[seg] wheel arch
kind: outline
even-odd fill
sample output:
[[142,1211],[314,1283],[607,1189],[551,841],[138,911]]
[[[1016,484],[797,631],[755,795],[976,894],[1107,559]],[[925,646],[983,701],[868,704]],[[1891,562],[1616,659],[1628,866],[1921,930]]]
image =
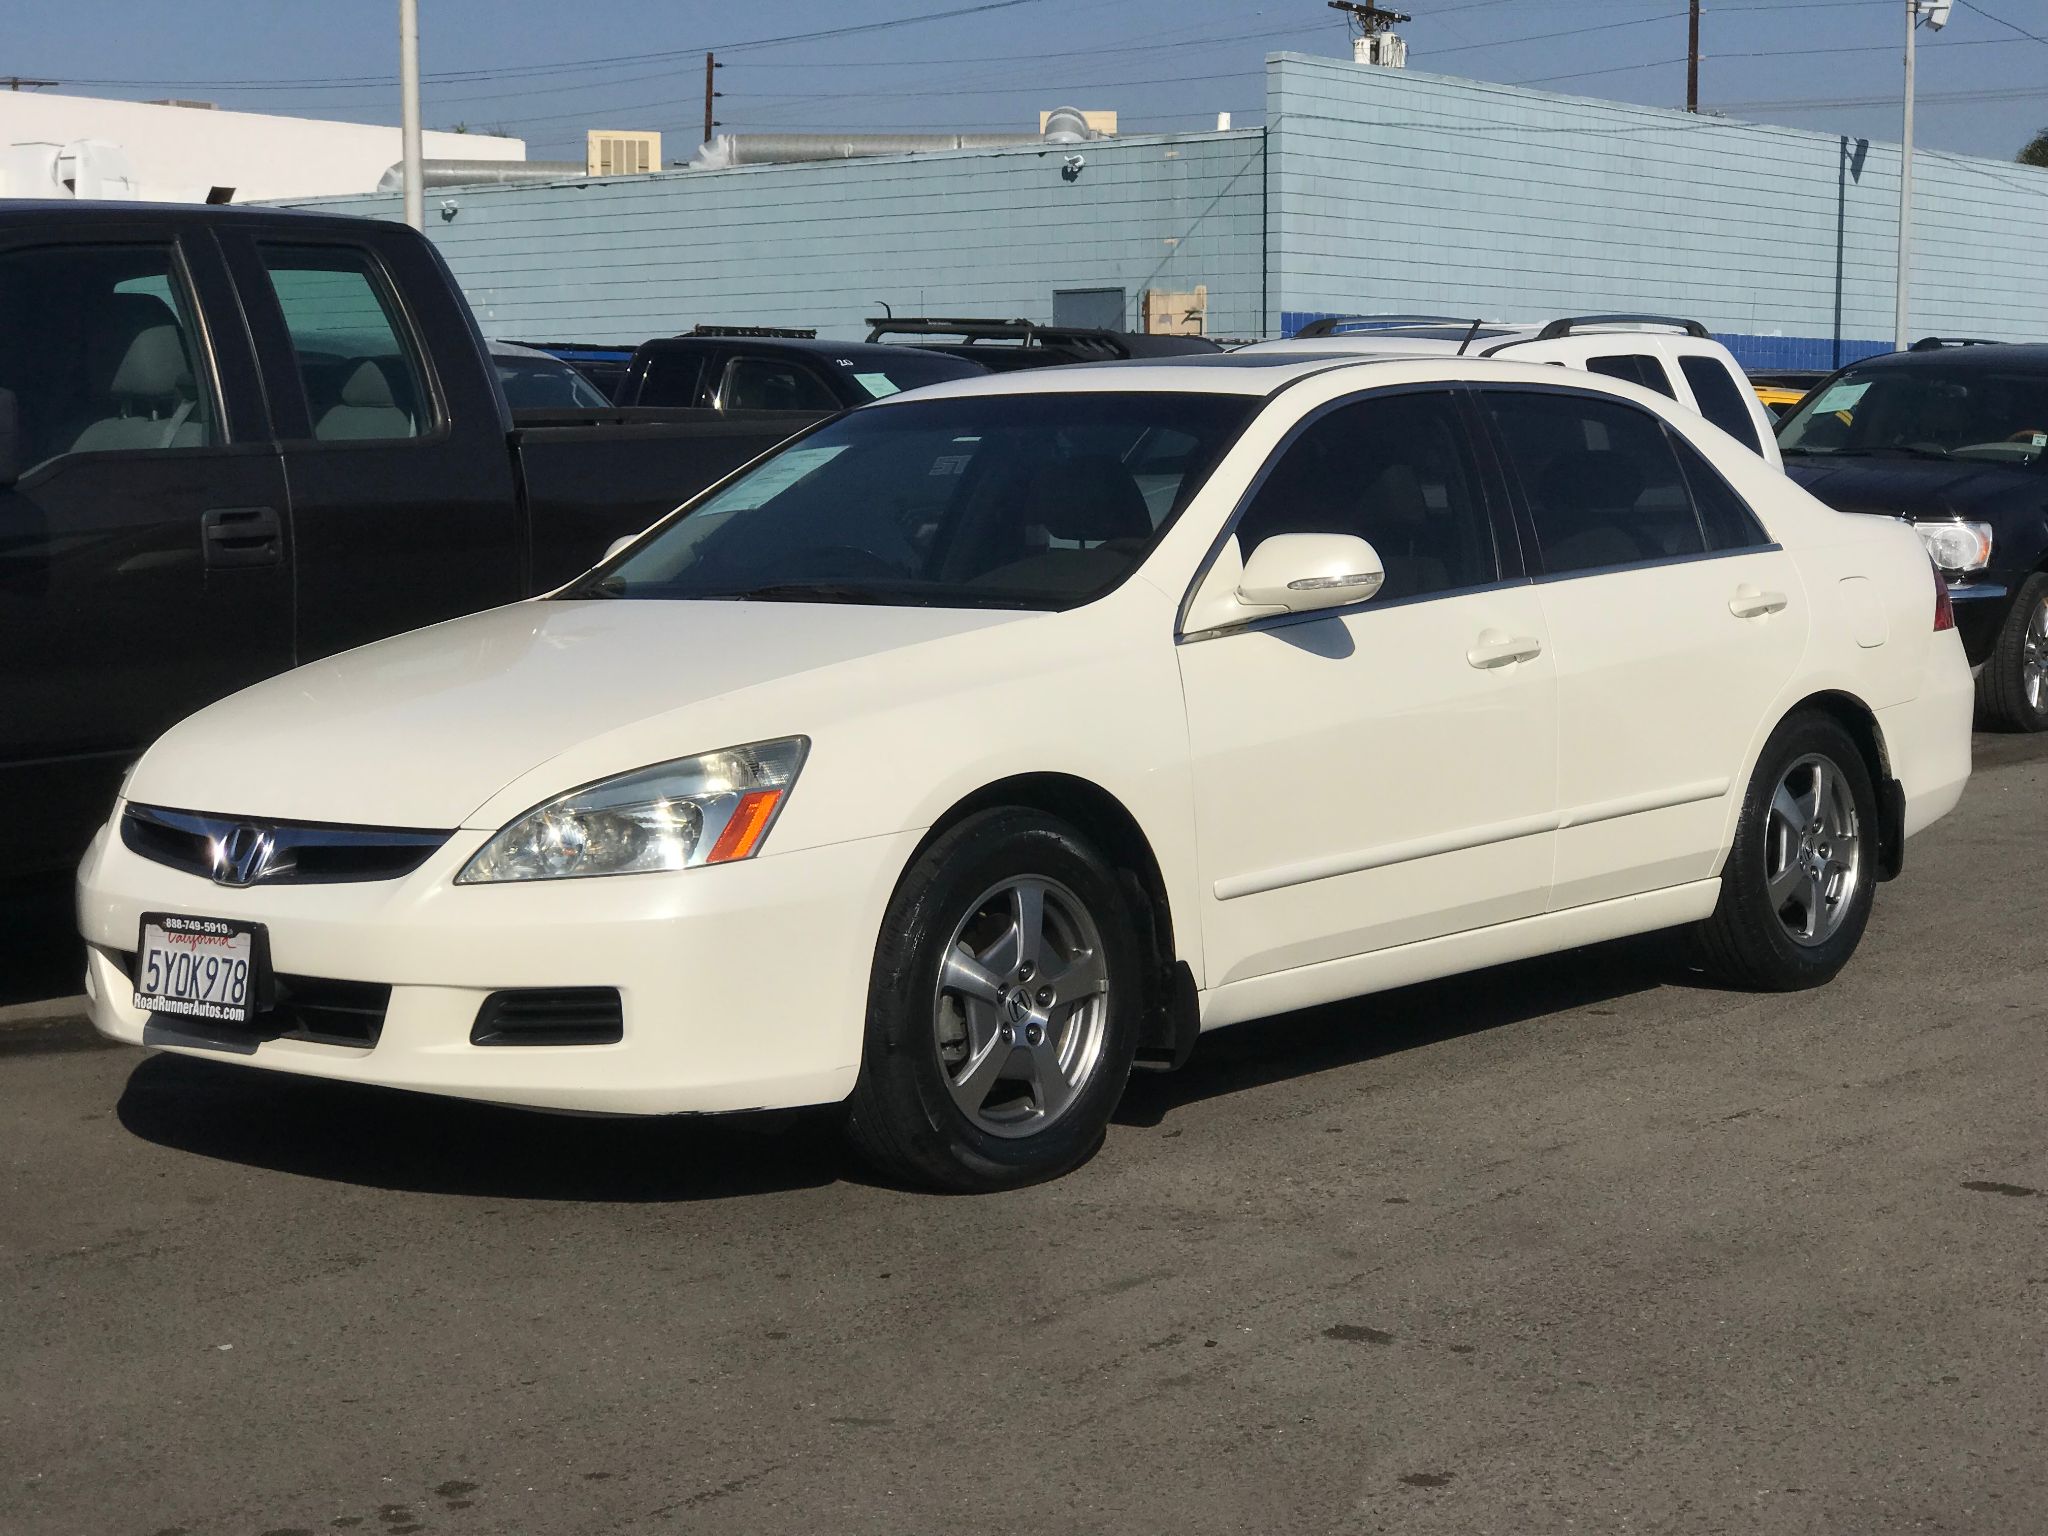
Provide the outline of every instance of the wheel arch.
[[1857,744],[1877,795],[1879,814],[1879,866],[1882,879],[1894,878],[1904,866],[1904,793],[1892,773],[1889,750],[1876,714],[1865,701],[1841,689],[1828,689],[1805,696],[1786,710],[1777,725],[1803,712],[1820,714],[1837,722]]
[[907,862],[912,864],[933,841],[970,816],[998,807],[1035,810],[1067,822],[1094,842],[1116,871],[1118,882],[1140,916],[1139,936],[1147,951],[1146,995],[1139,1053],[1147,1064],[1175,1067],[1183,1064],[1199,1030],[1199,1008],[1193,971],[1181,957],[1175,934],[1172,902],[1157,854],[1139,821],[1116,795],[1090,779],[1061,772],[1028,772],[989,782],[953,803],[930,826]]

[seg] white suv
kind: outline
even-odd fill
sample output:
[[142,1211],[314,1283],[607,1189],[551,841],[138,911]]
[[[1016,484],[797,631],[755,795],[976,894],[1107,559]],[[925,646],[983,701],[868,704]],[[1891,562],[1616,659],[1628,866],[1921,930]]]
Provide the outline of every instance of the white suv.
[[1524,324],[1421,315],[1330,316],[1313,321],[1289,340],[1261,343],[1240,350],[1314,355],[1349,354],[1394,356],[1469,355],[1571,367],[1645,386],[1697,412],[1777,467],[1783,467],[1770,418],[1732,354],[1697,321],[1656,315],[1616,314],[1563,318],[1544,324]]

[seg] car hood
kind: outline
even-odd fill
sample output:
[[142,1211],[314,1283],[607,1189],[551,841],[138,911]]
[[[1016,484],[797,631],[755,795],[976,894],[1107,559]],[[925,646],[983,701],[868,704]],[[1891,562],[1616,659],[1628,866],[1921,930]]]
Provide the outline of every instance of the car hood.
[[[125,792],[131,801],[225,815],[431,829],[455,829],[504,787],[570,749],[658,717],[826,669],[864,666],[879,657],[1037,615],[1011,611],[707,601],[590,600],[520,603],[389,639],[273,677],[203,710],[167,732],[138,763]],[[707,739],[678,747],[676,755],[735,744]],[[622,761],[606,771],[626,771],[644,764]]]
[[2037,468],[1981,463],[1943,462],[1935,460],[1807,457],[1791,456],[1785,460],[1787,474],[1817,498],[1840,511],[1906,517],[1976,517],[2015,506],[2038,509],[2048,498],[2048,474]]

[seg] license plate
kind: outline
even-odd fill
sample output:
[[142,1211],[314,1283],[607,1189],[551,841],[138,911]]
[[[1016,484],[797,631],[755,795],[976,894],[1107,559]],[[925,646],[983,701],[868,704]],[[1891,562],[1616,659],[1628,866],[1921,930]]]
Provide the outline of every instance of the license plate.
[[146,912],[141,919],[136,962],[134,1004],[138,1009],[226,1023],[247,1024],[260,1005],[266,979],[267,945],[263,925],[226,919]]

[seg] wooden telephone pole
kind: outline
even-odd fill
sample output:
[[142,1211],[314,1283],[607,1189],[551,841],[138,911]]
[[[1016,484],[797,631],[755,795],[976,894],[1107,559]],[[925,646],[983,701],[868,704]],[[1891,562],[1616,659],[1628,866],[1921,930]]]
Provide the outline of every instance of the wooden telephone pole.
[[715,116],[714,101],[722,94],[715,89],[715,69],[722,67],[715,59],[715,55],[707,51],[705,58],[704,112],[703,119],[703,142],[709,143],[718,124]]
[[1690,0],[1687,93],[1687,112],[1698,113],[1699,91],[1700,36],[1701,0]]

